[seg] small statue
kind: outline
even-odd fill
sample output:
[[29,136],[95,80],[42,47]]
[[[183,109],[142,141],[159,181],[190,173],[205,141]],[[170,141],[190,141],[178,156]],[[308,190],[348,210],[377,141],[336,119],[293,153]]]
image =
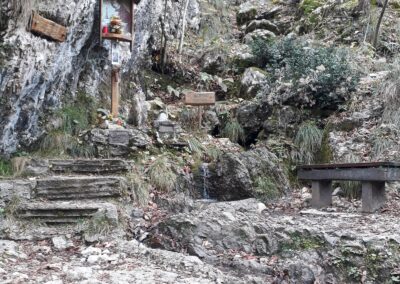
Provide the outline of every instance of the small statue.
[[115,15],[111,17],[110,25],[111,31],[111,33],[122,34],[123,32],[122,25],[122,21],[120,17]]
[[107,129],[109,128],[108,111],[100,108],[101,109],[97,109],[97,123],[99,128],[103,129]]

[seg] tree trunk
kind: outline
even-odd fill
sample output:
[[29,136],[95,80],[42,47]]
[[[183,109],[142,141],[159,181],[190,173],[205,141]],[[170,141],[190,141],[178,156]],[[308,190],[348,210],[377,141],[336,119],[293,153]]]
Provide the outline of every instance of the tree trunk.
[[385,11],[387,7],[388,1],[389,0],[385,0],[384,5],[381,12],[376,28],[374,36],[373,45],[373,46],[375,49],[377,48],[379,33],[380,28]]
[[179,53],[179,62],[181,62],[182,55],[182,51],[184,42],[185,31],[186,27],[186,22],[187,12],[188,8],[189,0],[186,0],[185,5],[182,21],[182,28],[180,41],[178,55]]

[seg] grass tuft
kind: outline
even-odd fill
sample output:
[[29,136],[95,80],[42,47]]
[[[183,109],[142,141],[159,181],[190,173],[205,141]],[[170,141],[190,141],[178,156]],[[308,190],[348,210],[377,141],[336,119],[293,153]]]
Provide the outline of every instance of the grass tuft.
[[[339,185],[343,191],[345,197],[350,200],[355,199],[360,199],[361,197],[361,182],[357,181],[342,181],[338,183],[340,184]],[[353,163],[360,162],[360,159],[354,155],[350,154],[345,157],[343,162],[346,163]]]
[[168,161],[167,156],[161,156],[149,167],[148,172],[150,180],[151,185],[152,185],[157,189],[165,192],[169,192],[175,189],[177,177],[177,175],[172,168],[172,165]]
[[13,174],[11,162],[6,160],[4,160],[0,158],[0,177],[8,177],[12,175]]
[[316,126],[312,121],[307,123],[303,123],[300,127],[298,131],[294,140],[294,143],[297,149],[292,152],[292,158],[294,162],[301,163],[310,164],[314,162],[317,158],[317,156],[320,151],[322,143],[323,135],[323,131]]
[[234,143],[244,142],[245,138],[244,131],[242,127],[236,119],[235,119],[228,122],[222,131],[222,136],[228,138]]
[[144,206],[148,203],[149,199],[149,195],[150,187],[149,185],[144,178],[142,173],[140,173],[137,171],[132,171],[127,175],[127,179],[129,184],[129,186],[132,191],[133,197],[134,199],[139,205]]

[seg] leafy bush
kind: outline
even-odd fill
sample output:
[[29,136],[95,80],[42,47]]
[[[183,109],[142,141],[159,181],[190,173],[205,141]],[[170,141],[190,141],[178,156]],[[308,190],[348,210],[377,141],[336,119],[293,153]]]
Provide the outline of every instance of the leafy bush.
[[288,93],[294,93],[300,95],[305,103],[311,105],[317,104],[321,108],[328,106],[339,99],[331,94],[337,94],[343,96],[347,93],[354,90],[358,80],[358,75],[350,66],[347,54],[345,50],[332,47],[316,46],[300,39],[288,38],[275,41],[260,39],[255,40],[251,44],[252,51],[256,59],[255,64],[261,68],[265,68],[273,75],[269,83],[276,88],[286,84]]
[[323,136],[323,131],[317,127],[313,122],[309,122],[307,123],[303,123],[300,127],[295,137],[294,142],[296,149],[292,151],[292,158],[295,162],[300,163],[304,163],[309,164],[314,163],[321,148]]

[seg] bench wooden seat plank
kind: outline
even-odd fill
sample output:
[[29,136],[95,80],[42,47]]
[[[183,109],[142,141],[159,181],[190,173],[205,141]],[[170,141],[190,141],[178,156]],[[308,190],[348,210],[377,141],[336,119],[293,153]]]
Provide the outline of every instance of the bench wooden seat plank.
[[400,181],[400,163],[392,162],[373,162],[371,163],[330,164],[312,165],[307,165],[298,167],[298,176],[300,180],[308,180],[312,181],[312,198],[311,205],[315,208],[327,207],[332,205],[332,180],[339,180],[362,181],[362,211],[370,213],[375,211],[382,207],[386,201],[385,190],[385,182]]
[[325,164],[305,165],[299,166],[298,169],[305,169],[303,170],[312,169],[337,169],[358,168],[372,168],[387,167],[400,168],[400,163],[394,162],[368,162],[366,163],[351,163],[331,164]]

